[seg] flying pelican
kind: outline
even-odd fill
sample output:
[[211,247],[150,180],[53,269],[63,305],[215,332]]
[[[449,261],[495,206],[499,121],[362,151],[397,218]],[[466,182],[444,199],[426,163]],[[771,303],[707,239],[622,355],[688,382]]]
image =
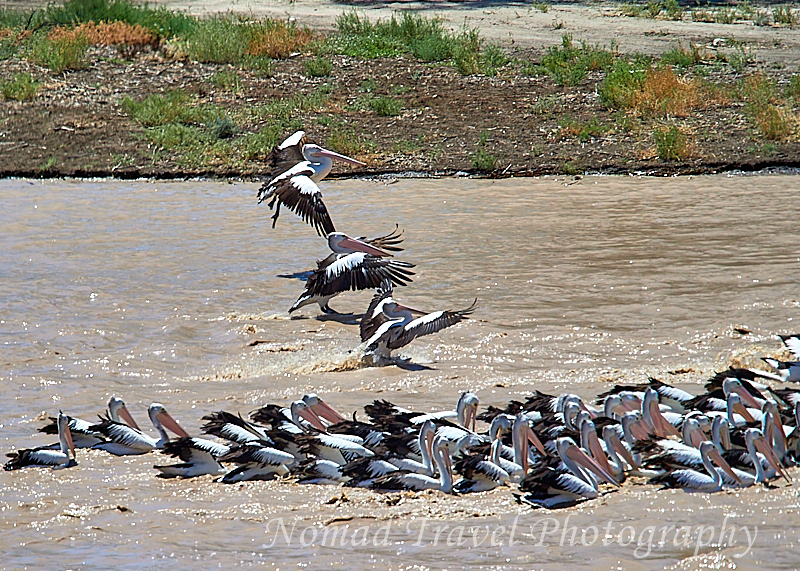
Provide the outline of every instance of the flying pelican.
[[57,421],[60,449],[57,451],[47,447],[20,450],[6,454],[10,459],[4,466],[6,472],[31,466],[51,467],[53,469],[60,469],[72,467],[78,464],[75,458],[75,449],[69,427],[69,417],[60,411]]
[[[397,285],[405,285],[412,281],[411,277],[415,273],[409,270],[415,266],[409,262],[385,259],[392,256],[386,249],[387,239],[391,239],[394,233],[371,241],[360,240],[339,232],[333,232],[328,235],[328,244],[333,253],[323,260],[317,262],[318,268],[311,273],[306,283],[305,290],[289,310],[289,314],[308,304],[318,303],[322,311],[327,314],[338,313],[327,305],[331,299],[343,292],[377,288],[384,282]],[[377,242],[385,247],[380,247]]]
[[[312,225],[321,237],[336,231],[322,199],[322,195],[317,183],[329,174],[334,160],[360,166],[366,164],[354,159],[306,142],[304,132],[298,131],[287,139],[273,151],[279,164],[273,170],[270,177],[261,187],[258,192],[258,203],[269,200],[268,205],[270,209],[276,208],[272,219],[274,228],[280,213],[280,206],[283,205],[296,213],[306,222]],[[300,162],[292,162],[299,158]],[[281,161],[280,156],[286,157]],[[285,168],[292,163],[290,168]]]
[[[398,349],[410,343],[416,338],[437,332],[460,322],[473,313],[477,303],[477,299],[467,309],[452,311],[438,311],[427,313],[401,305],[392,298],[392,285],[386,281],[379,288],[361,322],[361,339],[366,352],[384,358],[389,358],[392,350]],[[415,319],[414,314],[421,315]]]
[[148,414],[152,423],[160,435],[161,439],[157,440],[139,430],[124,424],[107,419],[98,424],[91,426],[93,430],[103,435],[108,440],[94,445],[92,449],[101,449],[119,456],[144,454],[156,449],[162,448],[170,439],[165,427],[181,437],[191,437],[171,416],[161,403],[152,403],[148,409]]

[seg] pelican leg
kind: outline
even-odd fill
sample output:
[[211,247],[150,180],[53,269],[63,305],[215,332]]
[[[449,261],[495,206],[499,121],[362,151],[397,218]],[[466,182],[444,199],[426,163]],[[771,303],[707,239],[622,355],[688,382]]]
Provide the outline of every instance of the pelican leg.
[[[272,228],[275,228],[276,223],[279,216],[280,210],[280,202],[277,202],[274,215],[271,217],[273,222],[272,223]],[[275,200],[274,198],[273,200],[269,205],[271,209]]]
[[322,311],[326,314],[331,315],[353,315],[353,313],[352,312],[348,313],[341,313],[329,307],[328,303],[326,302],[325,304],[320,306],[321,310]]

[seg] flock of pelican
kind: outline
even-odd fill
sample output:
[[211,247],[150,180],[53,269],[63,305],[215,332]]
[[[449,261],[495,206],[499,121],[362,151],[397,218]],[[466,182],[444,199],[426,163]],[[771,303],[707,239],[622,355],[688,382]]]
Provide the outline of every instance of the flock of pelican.
[[325,314],[338,314],[328,305],[332,298],[344,292],[373,289],[376,293],[361,321],[361,338],[366,353],[389,359],[391,351],[406,345],[418,337],[436,332],[460,322],[473,312],[477,301],[464,310],[425,312],[399,304],[392,296],[394,286],[404,286],[412,281],[414,264],[394,258],[394,253],[404,250],[399,245],[403,240],[398,226],[389,234],[370,239],[352,237],[336,230],[317,184],[331,172],[333,160],[360,166],[364,163],[309,142],[304,131],[297,131],[270,152],[267,161],[272,171],[258,192],[259,203],[265,201],[275,212],[272,218],[274,228],[282,206],[296,213],[322,236],[326,237],[331,254],[318,262],[314,270],[289,275],[306,279],[305,289],[290,309],[289,313],[316,302]]
[[[181,462],[153,466],[162,477],[218,476],[222,483],[284,478],[303,484],[332,484],[386,491],[434,489],[454,495],[486,491],[502,486],[518,486],[517,501],[537,507],[554,508],[570,506],[619,488],[628,477],[646,478],[650,484],[705,493],[764,484],[779,477],[792,482],[786,469],[800,460],[800,389],[774,387],[763,381],[790,380],[786,371],[800,365],[797,361],[779,364],[778,373],[731,368],[709,379],[704,394],[695,395],[652,378],[640,385],[616,386],[589,404],[576,394],[549,395],[536,391],[524,401],[511,401],[502,408],[490,406],[479,415],[479,399],[472,391],[461,394],[454,411],[416,412],[379,399],[363,408],[369,421],[349,420],[316,395],[309,394],[285,407],[270,403],[250,413],[249,419],[228,411],[215,411],[203,417],[202,437],[191,437],[160,404],[152,403],[147,413],[160,438],[142,432],[121,400],[113,396],[99,422],[90,422],[60,414],[39,431],[60,436],[58,445],[11,452],[5,470],[45,465],[57,469],[76,466],[75,448],[91,448],[119,456],[149,453],[156,450]],[[783,336],[787,347],[800,352],[800,336]],[[477,431],[477,421],[484,423],[485,430]]]

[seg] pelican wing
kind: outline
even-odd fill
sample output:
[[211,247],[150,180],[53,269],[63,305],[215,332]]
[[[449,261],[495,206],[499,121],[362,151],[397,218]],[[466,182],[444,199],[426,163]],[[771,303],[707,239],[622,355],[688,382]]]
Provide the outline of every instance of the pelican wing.
[[[322,199],[322,194],[315,182],[306,174],[296,174],[290,177],[283,175],[279,176],[267,190],[267,195],[273,197],[268,205],[272,207],[276,200],[297,214],[307,223],[313,226],[319,235],[324,236],[336,231],[327,209]],[[273,228],[278,214],[278,209],[273,218]]]
[[404,346],[419,337],[437,332],[460,322],[473,313],[477,303],[477,299],[471,306],[463,310],[455,311],[439,311],[428,314],[410,322],[402,328],[397,327],[390,329],[389,334],[391,337],[387,344],[389,349],[396,349]]
[[51,467],[60,466],[70,462],[69,457],[59,450],[54,450],[42,448],[25,449],[6,454],[10,459],[4,466],[4,470],[9,471],[15,470],[30,466],[47,466]]
[[393,291],[391,281],[386,279],[378,289],[373,297],[367,310],[361,320],[360,325],[360,331],[361,341],[363,342],[372,337],[379,328],[385,323],[391,319],[383,313],[382,308],[384,302],[391,300]]
[[225,455],[230,451],[230,447],[216,443],[206,439],[191,437],[183,437],[166,443],[161,452],[172,457],[178,458],[184,462],[196,462],[201,461],[205,456],[209,455],[215,459]]
[[264,429],[253,424],[245,420],[239,415],[235,415],[225,411],[217,411],[203,417],[201,419],[209,421],[200,428],[204,433],[212,435],[241,444],[254,441],[264,441],[271,442]]
[[311,275],[306,283],[306,291],[303,295],[318,296],[330,296],[347,291],[355,291],[367,289],[375,289],[387,280],[396,285],[405,285],[412,280],[410,276],[415,274],[408,268],[413,268],[414,264],[392,259],[380,258],[360,252],[340,256],[334,262],[323,268],[319,268]]
[[800,335],[796,334],[790,335],[779,335],[779,336],[784,344],[793,354],[795,359],[800,360]]
[[111,443],[118,444],[137,450],[150,451],[156,446],[156,440],[138,430],[131,427],[126,424],[104,419],[101,423],[91,426],[92,431],[99,433],[106,437]]

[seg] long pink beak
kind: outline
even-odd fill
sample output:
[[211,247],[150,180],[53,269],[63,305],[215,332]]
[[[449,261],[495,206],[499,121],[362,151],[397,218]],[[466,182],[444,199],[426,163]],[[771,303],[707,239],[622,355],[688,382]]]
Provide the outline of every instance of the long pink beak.
[[666,437],[670,435],[680,437],[680,434],[674,426],[665,419],[660,410],[659,404],[655,399],[649,402],[650,410],[650,417],[653,423],[657,436],[662,437]]
[[317,403],[310,407],[310,408],[317,416],[322,418],[333,424],[337,424],[346,420],[344,417],[326,403],[320,400]]
[[168,412],[162,410],[157,416],[157,417],[164,427],[168,429],[177,435],[181,437],[191,437],[175,420]]
[[730,466],[719,453],[719,451],[713,448],[708,455],[721,469],[738,483],[741,485],[742,483],[741,479],[735,474]]
[[599,477],[616,486],[619,486],[618,481],[596,461],[585,453],[577,446],[570,446],[565,454],[574,462],[593,472]]
[[75,447],[69,426],[67,424],[64,429],[65,434],[65,438],[69,449],[68,458],[71,453],[72,459],[76,459]]
[[420,315],[425,315],[428,313],[421,310],[415,309],[404,305],[398,304],[397,305],[397,309],[403,310]]
[[140,430],[139,426],[137,424],[129,411],[126,406],[122,406],[118,411],[119,416],[123,419],[126,424],[135,429]]
[[358,166],[363,166],[367,164],[357,160],[335,152],[325,149],[320,148],[320,150],[313,153],[314,157],[323,156],[328,157],[334,160]]
[[733,390],[741,399],[744,404],[751,408],[757,409],[761,409],[761,403],[742,386],[736,386]]
[[298,416],[304,420],[310,423],[313,427],[322,432],[326,432],[327,430],[326,426],[322,422],[315,412],[310,408],[305,408],[299,411]]
[[363,241],[347,236],[339,243],[340,247],[341,247],[373,255],[379,257],[392,257],[392,254],[371,245]]
[[541,441],[533,430],[528,426],[526,430],[527,441],[535,447],[539,453],[543,456],[547,456],[546,451]]
[[780,462],[771,447],[767,444],[766,440],[763,436],[759,436],[754,440],[754,444],[757,451],[764,455],[768,462],[775,471],[788,482],[792,481],[791,477],[788,474],[783,468]]

